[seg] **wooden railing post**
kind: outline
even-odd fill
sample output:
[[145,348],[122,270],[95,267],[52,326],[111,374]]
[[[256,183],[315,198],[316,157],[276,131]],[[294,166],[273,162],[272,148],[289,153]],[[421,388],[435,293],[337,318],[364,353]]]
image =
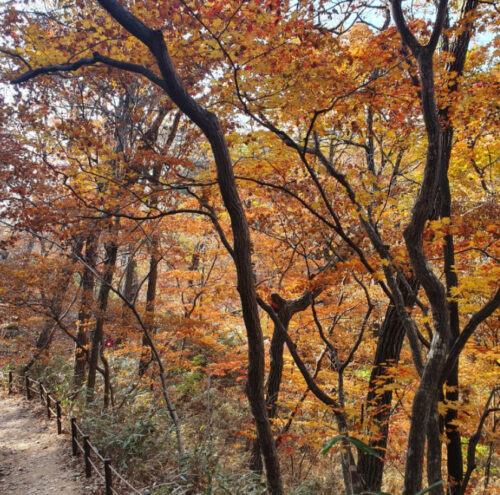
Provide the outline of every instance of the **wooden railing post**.
[[72,417],[70,421],[71,421],[71,431],[72,451],[72,455],[74,456],[78,456],[79,452],[77,442],[77,435],[76,418]]
[[26,392],[26,396],[27,400],[30,400],[31,398],[30,390],[29,385],[29,376],[27,375],[25,375],[25,380]]
[[47,408],[46,406],[47,412],[47,418],[50,419],[51,417],[51,413],[50,408],[51,404],[50,395],[47,393],[46,399],[47,403],[46,401]]
[[12,371],[9,371],[8,378],[8,393],[9,395],[12,394],[12,390],[13,376]]
[[104,461],[105,486],[105,494],[108,495],[113,495],[112,490],[112,474],[110,465],[111,461],[109,458],[105,458]]
[[84,455],[85,465],[85,474],[87,478],[91,477],[91,473],[90,452],[89,436],[84,434],[83,438]]
[[59,400],[56,403],[56,408],[57,428],[57,432],[59,436],[62,432],[62,428],[61,415],[62,417],[61,410],[61,404]]
[[41,403],[44,404],[43,391],[43,386],[42,382],[39,382],[39,390]]

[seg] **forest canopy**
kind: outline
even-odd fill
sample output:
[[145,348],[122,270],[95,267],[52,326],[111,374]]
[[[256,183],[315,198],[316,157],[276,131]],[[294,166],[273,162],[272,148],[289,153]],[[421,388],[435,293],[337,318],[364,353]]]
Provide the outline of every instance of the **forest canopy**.
[[317,494],[326,493],[485,494],[498,492],[500,320],[499,123],[499,7],[495,1],[309,0],[7,1],[1,1],[0,213],[0,362],[3,369],[33,374],[59,393],[68,407],[82,416],[101,450],[130,479],[152,487],[152,493]]

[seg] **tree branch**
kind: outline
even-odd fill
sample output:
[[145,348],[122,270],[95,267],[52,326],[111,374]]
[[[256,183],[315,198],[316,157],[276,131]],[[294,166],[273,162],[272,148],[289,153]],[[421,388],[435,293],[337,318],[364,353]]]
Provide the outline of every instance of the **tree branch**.
[[19,84],[35,78],[40,75],[47,74],[51,74],[61,72],[73,72],[78,70],[83,67],[90,66],[100,63],[112,67],[141,75],[148,79],[156,85],[165,90],[166,86],[163,80],[153,72],[142,65],[118,60],[107,57],[96,52],[94,52],[92,57],[84,57],[72,63],[50,65],[27,71],[20,76],[10,81],[11,84]]
[[404,42],[411,50],[415,57],[417,57],[423,47],[422,46],[413,34],[409,28],[404,17],[401,4],[401,0],[391,0],[391,6],[392,14],[396,25],[399,31]]
[[340,407],[337,401],[322,390],[317,384],[307,369],[305,364],[297,353],[296,347],[279,318],[272,308],[272,307],[266,304],[261,298],[257,298],[257,301],[261,308],[265,310],[273,321],[276,327],[281,332],[289,350],[306,383],[313,394],[326,405],[331,406],[339,412]]
[[478,325],[488,318],[500,305],[500,287],[493,297],[478,311],[472,316],[460,335],[456,340],[448,355],[446,363],[444,367],[444,372],[441,381],[444,382],[448,377],[448,375],[452,370],[460,354],[471,336],[472,336]]

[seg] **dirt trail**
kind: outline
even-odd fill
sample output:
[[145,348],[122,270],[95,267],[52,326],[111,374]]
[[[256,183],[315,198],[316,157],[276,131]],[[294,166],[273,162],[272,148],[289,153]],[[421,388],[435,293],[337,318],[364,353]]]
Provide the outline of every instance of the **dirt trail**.
[[70,460],[67,437],[57,437],[55,430],[55,423],[49,423],[36,415],[21,396],[7,396],[0,393],[0,494],[39,495],[82,495],[90,492],[83,489],[83,485],[80,481],[80,475],[67,466]]

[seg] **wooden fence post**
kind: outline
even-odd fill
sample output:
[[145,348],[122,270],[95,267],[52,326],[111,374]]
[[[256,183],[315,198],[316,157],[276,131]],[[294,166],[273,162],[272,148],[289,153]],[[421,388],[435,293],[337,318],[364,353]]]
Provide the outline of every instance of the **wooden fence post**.
[[57,432],[59,436],[62,432],[61,412],[61,404],[59,400],[56,403],[56,408],[57,428]]
[[91,469],[92,467],[90,461],[90,453],[89,436],[84,434],[83,439],[84,454],[85,466],[85,474],[87,478],[91,477]]
[[105,491],[106,495],[113,495],[112,490],[112,474],[110,465],[111,461],[109,458],[105,458],[104,461],[105,486]]
[[31,398],[30,390],[29,385],[29,376],[27,375],[25,375],[25,380],[26,392],[26,396],[27,400],[30,400]]
[[70,421],[71,421],[71,431],[72,451],[72,455],[74,456],[78,456],[79,452],[77,442],[77,435],[76,418],[72,417]]
[[[52,398],[46,390],[45,392],[45,398],[47,414],[48,419],[51,419],[51,406],[52,400],[55,404],[55,410],[57,425],[57,433],[62,434],[62,412],[61,401]],[[82,435],[85,466],[85,475],[88,479],[92,476],[91,451],[91,445],[89,439],[89,435]],[[114,491],[112,485],[112,476],[111,460],[108,458],[103,459],[104,465],[105,495],[113,495]],[[71,432],[72,456],[78,456],[80,452],[78,441],[78,429],[75,416],[70,418]],[[30,382],[38,383],[41,402],[44,404],[44,388],[42,383],[32,379],[25,373],[24,378],[26,390],[26,397],[29,401],[32,398],[30,386]],[[8,371],[8,393],[12,394],[14,390],[14,375],[12,371]],[[144,489],[142,492],[143,495],[150,495],[149,489]],[[22,375],[15,376],[22,380]],[[22,393],[22,385],[20,391]]]

